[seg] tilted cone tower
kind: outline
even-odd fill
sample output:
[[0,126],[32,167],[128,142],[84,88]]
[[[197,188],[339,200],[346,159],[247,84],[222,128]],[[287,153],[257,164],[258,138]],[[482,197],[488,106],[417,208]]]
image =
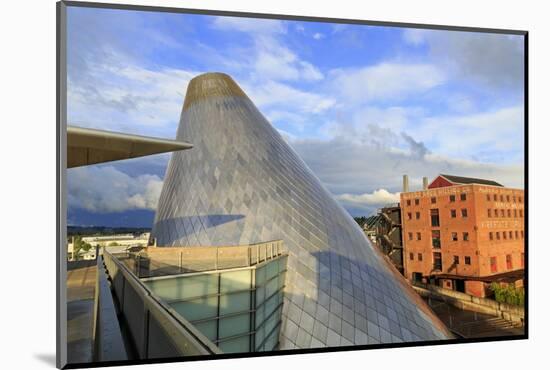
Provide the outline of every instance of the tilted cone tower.
[[282,239],[289,253],[279,345],[280,349],[447,339],[451,334],[380,252],[372,246],[354,220],[336,201],[307,166],[264,117],[238,85],[227,75],[219,73],[206,73],[195,78],[189,82],[176,139],[192,141],[193,150],[173,153],[168,166],[152,232],[159,246],[197,246],[240,245]]

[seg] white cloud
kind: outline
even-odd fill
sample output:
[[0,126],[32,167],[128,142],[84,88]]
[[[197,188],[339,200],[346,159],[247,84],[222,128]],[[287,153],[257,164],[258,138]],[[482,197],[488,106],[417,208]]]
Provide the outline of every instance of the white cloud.
[[347,138],[337,137],[330,140],[315,140],[291,139],[290,143],[300,156],[333,194],[361,194],[379,189],[386,189],[390,192],[395,192],[401,190],[402,174],[409,174],[412,189],[420,189],[422,184],[422,177],[426,176],[432,179],[440,173],[445,173],[470,177],[484,178],[496,181],[510,187],[523,187],[524,175],[524,168],[521,162],[514,164],[491,164],[473,160],[457,159],[438,154],[430,153],[419,154],[411,149],[398,151],[393,148],[369,142],[350,142]]
[[104,128],[121,131],[127,131],[135,133],[150,133],[152,129],[161,133],[170,132],[171,136],[175,136],[175,126],[178,122],[188,82],[199,72],[174,69],[151,70],[132,64],[128,64],[111,61],[110,64],[89,63],[87,73],[93,77],[93,84],[89,84],[86,79],[68,79],[68,101],[69,123],[83,126]]
[[286,33],[286,24],[282,21],[278,20],[237,17],[219,16],[214,19],[213,24],[214,28],[222,30],[238,31],[242,32],[274,34],[281,33]]
[[399,192],[393,193],[390,192],[385,189],[379,189],[374,191],[371,193],[365,193],[357,195],[355,194],[348,194],[348,193],[337,195],[336,198],[345,205],[349,205],[361,208],[365,207],[370,209],[373,206],[381,207],[387,204],[395,203],[399,202]]
[[460,158],[472,158],[476,156],[478,160],[488,162],[519,161],[523,160],[524,116],[523,106],[513,106],[494,110],[469,114],[428,117],[420,121],[415,127],[415,136],[420,140],[428,142],[433,150],[440,154]]
[[488,86],[500,88],[505,87],[514,89],[517,94],[523,90],[524,66],[523,37],[518,35],[507,35],[473,32],[459,32],[431,30],[406,29],[403,33],[403,41],[413,45],[427,44],[430,50],[430,55],[433,62],[445,67],[447,72],[454,75],[458,79],[463,80],[467,79],[482,83]]
[[70,208],[80,208],[99,213],[110,212],[120,212],[137,209],[144,209],[155,210],[158,202],[163,182],[158,176],[145,174],[135,177],[131,177],[111,166],[93,166],[76,168],[68,170],[68,203]]
[[253,63],[254,73],[254,78],[262,80],[297,80],[316,81],[321,80],[325,77],[314,65],[306,61],[302,60],[279,40],[269,36],[255,36],[255,41],[256,55]]
[[408,44],[415,45],[415,46],[423,44],[425,42],[426,32],[428,31],[421,29],[408,28],[403,31],[403,38]]
[[404,64],[385,62],[377,65],[356,69],[341,69],[333,70],[331,74],[333,81],[332,85],[333,89],[341,94],[343,98],[353,102],[358,102],[376,100],[397,100],[413,94],[417,95],[440,85],[446,81],[446,77],[442,71],[434,65],[426,64]]
[[317,114],[324,111],[334,106],[335,100],[316,93],[305,92],[275,81],[270,81],[263,84],[250,85],[245,87],[245,90],[254,102],[254,103],[263,108],[283,106],[286,111]]
[[313,36],[312,36],[315,40],[319,40],[324,38],[325,37],[324,34],[320,33],[316,32],[318,33],[313,34]]

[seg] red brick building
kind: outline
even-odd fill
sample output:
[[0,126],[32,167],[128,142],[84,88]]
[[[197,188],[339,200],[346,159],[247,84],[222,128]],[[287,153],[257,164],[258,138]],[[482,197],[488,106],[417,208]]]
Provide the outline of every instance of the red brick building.
[[425,190],[414,192],[402,192],[400,202],[402,222],[404,275],[412,281],[427,281],[451,289],[482,297],[486,296],[490,282],[514,282],[523,280],[524,258],[524,190],[507,188],[493,181],[447,175],[439,175]]

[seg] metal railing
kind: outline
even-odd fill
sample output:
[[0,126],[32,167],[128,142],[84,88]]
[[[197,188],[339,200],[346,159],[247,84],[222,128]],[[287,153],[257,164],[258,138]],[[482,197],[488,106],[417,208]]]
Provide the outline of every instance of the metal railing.
[[121,361],[128,360],[121,329],[118,320],[105,266],[103,256],[96,253],[97,257],[97,273],[94,302],[93,341],[93,360],[98,362],[105,361]]
[[137,276],[141,278],[180,274],[185,273],[210,271],[246,267],[252,266],[273,259],[286,253],[282,239],[243,246],[181,247],[150,247],[138,253],[131,253],[117,254],[121,261]]
[[106,268],[110,277],[113,293],[116,298],[121,317],[127,329],[137,357],[143,359],[189,356],[221,353],[219,348],[169,306],[157,297],[135,276],[125,264],[106,250],[103,254]]

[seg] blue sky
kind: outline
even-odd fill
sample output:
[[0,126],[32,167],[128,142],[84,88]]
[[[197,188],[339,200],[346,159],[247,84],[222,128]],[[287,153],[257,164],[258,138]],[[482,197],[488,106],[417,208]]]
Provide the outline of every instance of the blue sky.
[[[202,72],[217,71],[229,73],[341,203],[354,215],[368,215],[385,203],[397,201],[403,173],[410,174],[412,187],[420,187],[422,176],[432,177],[442,173],[494,179],[510,187],[523,188],[523,124],[523,40],[520,36],[353,25],[82,8],[68,8],[68,122],[73,125],[170,138],[174,138],[188,81]],[[68,170],[69,224],[150,226],[169,155],[158,156]]]

